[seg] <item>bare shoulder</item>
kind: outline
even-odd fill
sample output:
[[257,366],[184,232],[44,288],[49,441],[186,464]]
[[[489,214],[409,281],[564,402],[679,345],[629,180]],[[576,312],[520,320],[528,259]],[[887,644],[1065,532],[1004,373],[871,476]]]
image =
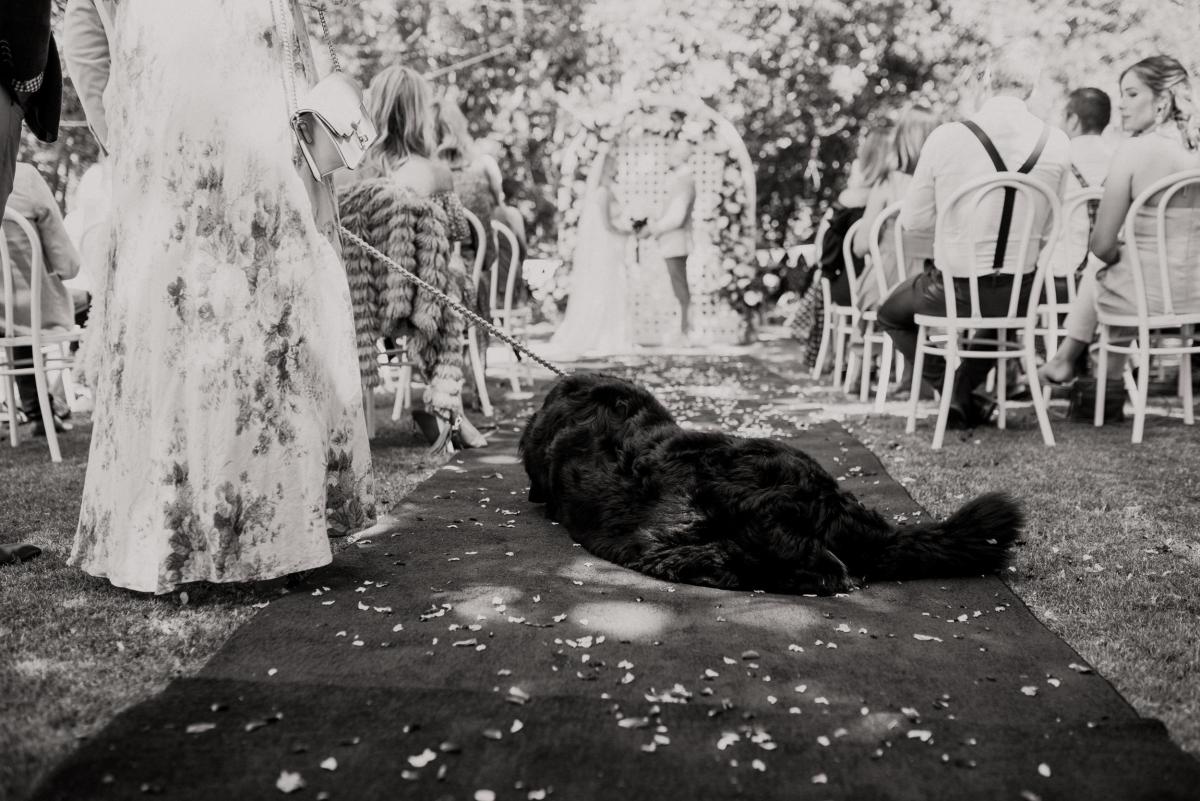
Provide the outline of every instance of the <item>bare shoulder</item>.
[[454,183],[453,172],[447,164],[437,161],[429,161],[431,172],[431,180],[433,184],[433,192],[444,192],[453,191],[454,187]]

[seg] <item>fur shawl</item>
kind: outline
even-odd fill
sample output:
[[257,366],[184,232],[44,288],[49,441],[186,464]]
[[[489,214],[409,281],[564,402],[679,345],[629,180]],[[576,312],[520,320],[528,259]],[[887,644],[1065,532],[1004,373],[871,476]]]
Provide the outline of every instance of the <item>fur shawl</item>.
[[[385,336],[409,338],[409,357],[430,378],[438,366],[461,366],[464,324],[460,314],[440,304],[432,295],[369,255],[352,242],[345,242],[343,252],[353,304],[360,369],[365,388],[381,384],[377,361],[376,340]],[[341,194],[340,203],[343,224],[407,269],[456,300],[463,301],[468,278],[460,260],[451,253],[447,215],[439,204],[418,196],[386,179],[371,179],[356,183]]]

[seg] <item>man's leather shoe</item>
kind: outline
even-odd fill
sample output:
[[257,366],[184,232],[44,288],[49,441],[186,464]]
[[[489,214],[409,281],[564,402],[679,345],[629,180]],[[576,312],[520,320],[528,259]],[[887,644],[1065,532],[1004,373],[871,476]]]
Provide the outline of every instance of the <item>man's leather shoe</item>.
[[[74,428],[73,424],[61,419],[56,415],[52,417],[56,433],[64,433],[72,431]],[[33,436],[46,436],[46,429],[42,420],[36,420],[33,425],[32,432]]]

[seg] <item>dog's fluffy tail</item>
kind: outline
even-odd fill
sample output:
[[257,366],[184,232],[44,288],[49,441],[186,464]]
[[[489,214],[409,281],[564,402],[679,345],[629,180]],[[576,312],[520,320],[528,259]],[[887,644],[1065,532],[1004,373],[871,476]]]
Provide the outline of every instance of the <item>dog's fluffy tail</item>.
[[1011,546],[1019,535],[1024,524],[1024,515],[1020,504],[1008,494],[997,492],[982,495],[968,502],[944,521],[897,528],[881,545],[872,564],[866,566],[865,575],[867,579],[884,580],[968,576],[997,572],[1007,565]]

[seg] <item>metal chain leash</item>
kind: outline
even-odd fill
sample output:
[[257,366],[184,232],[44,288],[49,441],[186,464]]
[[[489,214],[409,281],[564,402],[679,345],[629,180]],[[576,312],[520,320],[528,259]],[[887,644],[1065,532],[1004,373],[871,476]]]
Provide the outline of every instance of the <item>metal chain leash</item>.
[[339,226],[343,235],[394,271],[398,272],[411,281],[434,296],[440,302],[453,308],[473,323],[484,328],[511,347],[519,355],[523,353],[536,363],[560,376],[567,375],[564,370],[539,356],[531,350],[523,343],[505,332],[461,303],[453,299],[399,264],[359,236],[344,226]]

